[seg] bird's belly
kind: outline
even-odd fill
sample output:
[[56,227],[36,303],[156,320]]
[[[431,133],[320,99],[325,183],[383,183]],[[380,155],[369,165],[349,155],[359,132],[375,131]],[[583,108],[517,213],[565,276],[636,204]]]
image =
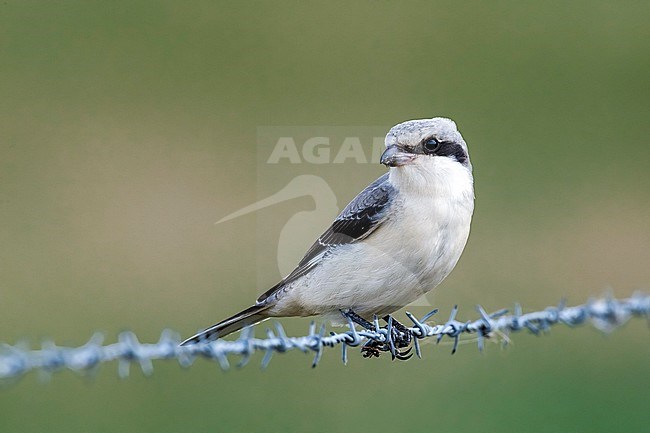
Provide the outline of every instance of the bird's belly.
[[[369,319],[374,314],[382,315],[390,313],[412,302],[438,285],[451,271],[460,257],[469,233],[469,221],[456,217],[450,220],[439,218],[437,223],[415,225],[407,216],[384,224],[380,233],[374,233],[364,241],[339,247],[303,279],[296,281],[274,308],[276,315],[306,315],[325,314],[348,308]],[[400,234],[396,236],[387,236],[383,233]]]

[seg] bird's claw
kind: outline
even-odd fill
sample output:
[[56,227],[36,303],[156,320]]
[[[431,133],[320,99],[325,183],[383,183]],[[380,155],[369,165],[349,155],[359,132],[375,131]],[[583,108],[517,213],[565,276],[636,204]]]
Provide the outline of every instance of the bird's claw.
[[380,343],[373,340],[368,343],[362,347],[361,351],[364,358],[368,358],[379,357],[382,352],[391,352],[392,358],[394,360],[406,360],[410,359],[413,355],[412,351],[412,347],[408,347],[408,348],[402,351],[397,349],[391,350],[389,343]]
[[[392,320],[391,334],[388,341],[382,342],[375,340],[368,341],[361,349],[364,358],[380,357],[381,352],[391,352],[392,359],[405,360],[410,359],[413,355],[411,352],[412,348],[411,345],[413,338],[413,334],[408,328],[396,321]],[[406,348],[406,350],[400,351],[401,348]]]
[[413,353],[410,353],[412,349],[412,347],[410,347],[405,350],[400,352],[396,350],[393,359],[404,360],[404,361],[410,359],[413,355]]
[[[409,329],[398,323],[396,327],[394,324],[391,330],[394,347],[391,351],[392,355],[392,359],[407,360],[411,358],[413,354],[411,353],[412,347],[410,346],[413,338],[412,332]],[[400,351],[401,348],[406,348],[406,350]]]
[[[375,340],[370,340],[362,347],[361,352],[364,358],[380,357],[381,352],[391,352],[392,359],[407,360],[414,354],[410,353],[413,347],[409,347],[413,340],[413,334],[410,329],[389,316],[385,316],[383,319],[390,324],[390,333],[386,341],[382,342]],[[357,314],[351,309],[340,310],[342,315],[352,322],[357,324],[369,331],[376,331],[375,325]],[[405,351],[399,351],[403,348],[407,348]],[[388,326],[381,329],[387,329]]]
[[386,350],[382,348],[380,350],[379,346],[375,345],[365,344],[361,349],[362,357],[367,358],[379,357],[381,353],[381,351]]
[[413,335],[411,331],[406,327],[398,322],[393,321],[393,325],[391,331],[391,336],[394,344],[396,348],[400,348],[409,347],[413,339]]

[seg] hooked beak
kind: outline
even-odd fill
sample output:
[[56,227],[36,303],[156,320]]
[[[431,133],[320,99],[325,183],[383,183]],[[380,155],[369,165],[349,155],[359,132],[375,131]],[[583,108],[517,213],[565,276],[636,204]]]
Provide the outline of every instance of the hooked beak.
[[403,152],[397,145],[389,145],[381,156],[380,163],[385,165],[389,167],[398,167],[403,166],[409,163],[414,160],[415,154]]

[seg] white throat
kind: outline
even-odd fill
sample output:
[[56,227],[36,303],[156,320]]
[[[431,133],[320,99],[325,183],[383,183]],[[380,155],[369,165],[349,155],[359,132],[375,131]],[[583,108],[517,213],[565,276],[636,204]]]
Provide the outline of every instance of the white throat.
[[390,169],[389,178],[392,184],[402,193],[441,198],[465,203],[473,208],[474,195],[473,186],[473,177],[469,168],[447,157],[431,157],[423,155],[407,165]]

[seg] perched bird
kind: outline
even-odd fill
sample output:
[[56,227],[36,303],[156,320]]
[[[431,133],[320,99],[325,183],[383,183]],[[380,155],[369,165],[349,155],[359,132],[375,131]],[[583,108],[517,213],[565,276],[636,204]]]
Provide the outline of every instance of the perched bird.
[[380,162],[389,167],[389,172],[381,176],[354,198],[306,253],[295,269],[286,277],[259,297],[254,305],[212,326],[184,341],[183,345],[216,339],[271,317],[324,315],[337,322],[344,322],[346,317],[368,328],[374,315],[382,317],[399,309],[440,284],[453,269],[460,257],[468,238],[474,203],[473,178],[467,145],[451,119],[433,118],[403,122],[391,128],[385,139],[386,148]]

